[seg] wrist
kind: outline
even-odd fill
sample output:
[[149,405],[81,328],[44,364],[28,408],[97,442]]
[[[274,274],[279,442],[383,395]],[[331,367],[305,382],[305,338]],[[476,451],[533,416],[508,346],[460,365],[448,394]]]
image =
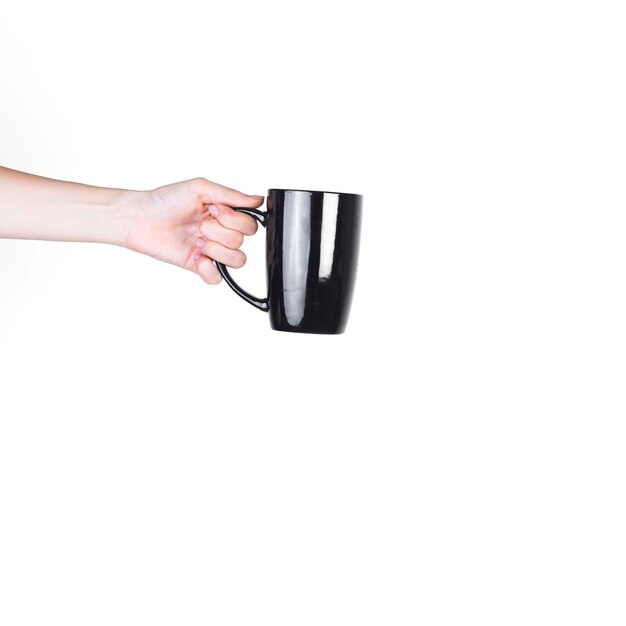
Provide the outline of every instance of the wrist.
[[133,226],[138,216],[141,199],[145,192],[132,190],[120,189],[111,189],[111,196],[101,209],[101,217],[105,226],[101,229],[102,235],[102,242],[129,248]]

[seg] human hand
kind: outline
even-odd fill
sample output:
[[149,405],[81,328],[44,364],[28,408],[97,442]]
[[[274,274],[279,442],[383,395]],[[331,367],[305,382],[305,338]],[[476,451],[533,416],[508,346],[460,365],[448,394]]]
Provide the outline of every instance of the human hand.
[[93,242],[120,245],[195,272],[210,284],[217,284],[222,278],[213,262],[218,261],[235,268],[241,267],[247,259],[240,248],[244,235],[255,234],[258,223],[250,216],[234,211],[232,207],[258,208],[263,202],[262,196],[251,196],[201,178],[175,183],[149,191],[138,191],[99,187],[51,179],[0,167],[0,238]]
[[125,246],[131,249],[195,272],[208,284],[218,284],[222,279],[213,261],[217,261],[234,268],[242,267],[247,259],[240,249],[245,235],[253,235],[257,229],[257,222],[250,216],[234,211],[232,207],[258,208],[263,202],[263,196],[251,196],[202,178],[190,180],[163,186],[150,191],[133,192],[128,202],[130,217]]

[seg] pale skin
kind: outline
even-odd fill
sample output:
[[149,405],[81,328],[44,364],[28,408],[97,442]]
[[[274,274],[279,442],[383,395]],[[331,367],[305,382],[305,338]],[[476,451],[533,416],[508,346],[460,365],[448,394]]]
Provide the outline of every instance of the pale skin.
[[234,211],[233,207],[259,208],[263,202],[263,196],[249,195],[201,178],[197,178],[143,191],[99,187],[47,178],[0,167],[0,238],[92,242],[118,245],[195,272],[208,284],[218,284],[221,278],[214,261],[236,268],[242,267],[247,259],[240,249],[245,236],[256,233],[258,223],[250,216]]

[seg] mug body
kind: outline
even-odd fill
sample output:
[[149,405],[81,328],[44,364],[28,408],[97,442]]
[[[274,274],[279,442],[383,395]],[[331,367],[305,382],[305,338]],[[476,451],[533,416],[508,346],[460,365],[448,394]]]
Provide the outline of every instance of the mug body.
[[362,196],[354,194],[285,189],[269,189],[267,200],[267,259],[268,309],[272,328],[280,331],[326,334],[337,334],[343,332],[348,321],[356,276],[362,213]]

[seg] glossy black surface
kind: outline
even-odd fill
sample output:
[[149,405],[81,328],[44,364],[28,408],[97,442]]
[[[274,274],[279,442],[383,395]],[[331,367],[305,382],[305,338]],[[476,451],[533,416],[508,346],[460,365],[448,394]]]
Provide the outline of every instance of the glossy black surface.
[[235,292],[252,305],[269,313],[272,328],[281,331],[327,334],[337,334],[344,331],[348,320],[356,276],[362,213],[362,199],[361,195],[316,191],[271,189],[268,193],[266,212],[250,209],[236,209],[251,215],[267,228],[266,256],[268,293],[266,298],[257,298],[239,287],[223,264],[215,263],[224,279]]

